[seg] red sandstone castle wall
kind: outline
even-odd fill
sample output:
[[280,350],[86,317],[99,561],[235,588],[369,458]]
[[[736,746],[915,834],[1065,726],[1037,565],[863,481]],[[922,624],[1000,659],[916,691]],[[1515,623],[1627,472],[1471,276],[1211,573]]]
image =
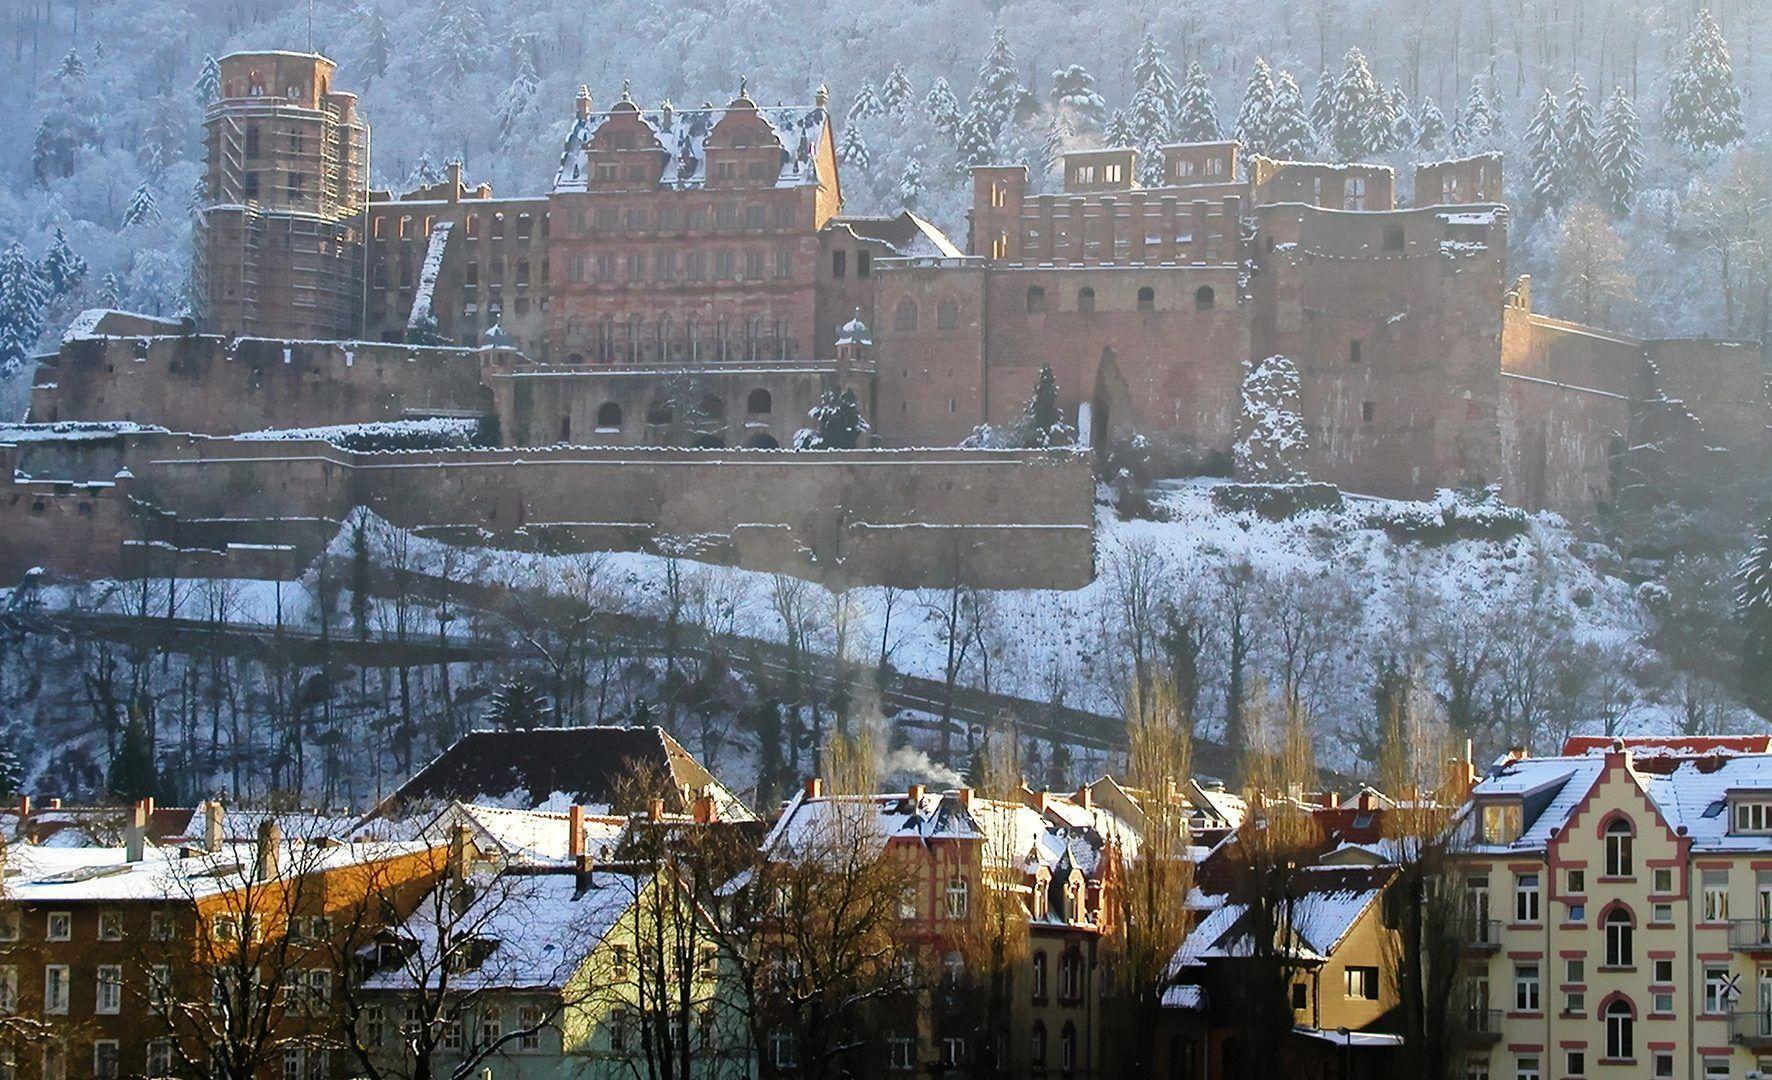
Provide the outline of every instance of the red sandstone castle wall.
[[191,432],[217,434],[391,420],[437,412],[490,413],[491,398],[481,385],[479,354],[472,351],[369,343],[287,342],[192,335],[136,338],[92,337],[68,341],[37,379],[29,413],[34,422],[127,420]]
[[1311,475],[1351,490],[1395,497],[1425,497],[1438,487],[1499,482],[1502,476],[1498,422],[1502,337],[1500,306],[1505,253],[1505,210],[1482,207],[1461,213],[1432,208],[1381,214],[1342,212],[1284,204],[1259,209],[1260,253],[1254,278],[1253,355],[1290,355],[1300,366]]
[[1503,488],[1510,502],[1531,510],[1551,510],[1573,518],[1585,517],[1613,496],[1614,478],[1633,423],[1631,400],[1615,394],[1568,386],[1510,373],[1502,376],[1501,452],[1504,465]]

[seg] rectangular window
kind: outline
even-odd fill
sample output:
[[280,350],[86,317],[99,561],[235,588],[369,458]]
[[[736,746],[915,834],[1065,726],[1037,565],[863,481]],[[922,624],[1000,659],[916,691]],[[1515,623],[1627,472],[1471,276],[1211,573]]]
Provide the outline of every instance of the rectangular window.
[[50,912],[47,914],[46,939],[52,941],[67,941],[71,939],[72,916],[70,912]]
[[913,1071],[916,1067],[916,1041],[915,1037],[896,1036],[889,1039],[890,1068],[896,1071]]
[[745,264],[745,277],[750,280],[759,280],[765,276],[765,258],[763,253],[752,251],[746,253]]
[[1515,1011],[1533,1013],[1540,1011],[1540,985],[1539,966],[1535,964],[1515,964]]
[[100,940],[113,941],[123,940],[122,914],[115,910],[103,910],[99,913],[98,924],[98,936]]
[[1573,869],[1567,872],[1568,892],[1578,895],[1585,893],[1585,870]]
[[1724,1015],[1730,1010],[1730,989],[1728,968],[1707,966],[1704,970],[1704,1012],[1708,1015]]
[[118,965],[100,965],[97,969],[97,981],[96,1012],[100,1014],[117,1014],[120,1010],[122,995],[122,968]]
[[1290,985],[1290,1006],[1296,1012],[1306,1010],[1309,1005],[1309,988],[1307,984],[1302,982],[1295,982]]
[[1512,843],[1520,836],[1522,807],[1516,803],[1488,803],[1483,806],[1483,838],[1485,843],[1503,845]]
[[644,279],[645,265],[645,259],[643,255],[635,253],[627,255],[626,260],[627,281],[632,282],[638,282]]
[[47,965],[44,970],[44,1011],[49,1014],[64,1015],[68,1013],[69,995],[69,967],[65,965]]
[[1374,967],[1349,967],[1344,970],[1345,980],[1345,991],[1348,998],[1374,1001],[1378,1000],[1378,969]]
[[610,207],[600,207],[595,211],[594,222],[596,230],[600,232],[616,232],[619,228],[619,215],[617,209]]
[[868,278],[871,274],[872,252],[862,250],[857,252],[857,277]]
[[18,970],[16,966],[8,965],[0,968],[0,1014],[8,1014],[16,1010],[18,999]]
[[1518,875],[1516,879],[1514,922],[1525,924],[1534,924],[1540,922],[1540,911],[1539,876],[1535,873]]
[[544,1022],[544,1014],[541,1006],[521,1006],[518,1015],[518,1022],[523,1033],[519,1037],[518,1043],[521,1050],[533,1052],[541,1050],[541,1032]]
[[1581,959],[1571,958],[1566,961],[1566,981],[1570,983],[1585,983],[1585,962]]
[[94,1080],[116,1080],[119,1074],[119,1044],[117,1040],[96,1040],[94,1044],[93,1057],[93,1072]]
[[766,221],[766,208],[761,205],[750,205],[745,207],[745,228],[750,229],[761,229],[765,227]]
[[13,906],[0,911],[0,942],[10,942],[19,940],[20,934],[20,925],[19,910]]
[[1668,1051],[1656,1051],[1653,1056],[1652,1063],[1652,1076],[1660,1080],[1665,1080],[1674,1076],[1674,1055]]
[[1702,870],[1701,875],[1702,899],[1702,917],[1704,922],[1723,922],[1728,920],[1728,870]]
[[842,278],[846,275],[847,253],[842,250],[833,250],[831,254],[831,273],[833,278]]
[[655,253],[653,261],[655,279],[662,281],[670,281],[675,279],[677,275],[677,263],[675,251],[660,251]]
[[172,1076],[173,1060],[173,1046],[170,1039],[162,1038],[148,1042],[146,1055],[147,1075],[153,1080]]
[[1653,961],[1652,968],[1653,982],[1660,984],[1671,984],[1673,980],[1674,964],[1671,958],[1658,958]]
[[1657,867],[1652,870],[1652,888],[1654,892],[1664,894],[1673,892],[1673,869],[1668,867]]
[[720,251],[715,254],[715,278],[719,280],[732,280],[735,276],[735,257],[732,251]]
[[1566,1075],[1570,1077],[1580,1077],[1585,1075],[1585,1055],[1583,1051],[1569,1051],[1566,1056]]
[[792,276],[792,254],[785,250],[776,252],[775,265],[775,276],[781,280]]
[[1585,1012],[1585,992],[1571,991],[1566,994],[1564,1012],[1570,1015],[1579,1015]]
[[723,203],[715,206],[715,224],[717,229],[728,230],[735,228],[737,223],[737,208],[735,204],[729,203]]
[[685,277],[692,281],[702,281],[706,275],[706,268],[705,253],[700,251],[692,251],[685,254]]
[[1539,1066],[1539,1058],[1535,1056],[1521,1056],[1516,1059],[1515,1080],[1542,1080]]
[[646,230],[647,222],[647,214],[643,208],[629,208],[626,213],[626,228],[630,231],[638,232]]

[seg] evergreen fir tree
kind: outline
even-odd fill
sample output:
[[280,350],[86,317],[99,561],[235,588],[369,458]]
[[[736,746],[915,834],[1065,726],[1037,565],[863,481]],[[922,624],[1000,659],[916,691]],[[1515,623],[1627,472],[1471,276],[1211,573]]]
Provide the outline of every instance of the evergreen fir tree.
[[133,802],[154,796],[159,786],[155,757],[153,733],[139,706],[132,706],[110,765],[107,787],[109,794],[120,801]]
[[11,796],[21,794],[26,778],[26,766],[14,747],[16,736],[10,733],[5,737],[0,739],[0,795]]
[[123,215],[122,224],[124,228],[131,228],[156,221],[160,216],[152,192],[145,182],[137,186]]
[[1096,88],[1093,76],[1081,65],[1073,64],[1052,73],[1051,101],[1055,107],[1071,110],[1085,126],[1098,129],[1106,122],[1108,111],[1106,103]]
[[1432,99],[1424,98],[1416,114],[1416,132],[1415,145],[1418,149],[1431,152],[1440,150],[1447,135],[1447,127],[1443,114]]
[[1059,403],[1059,389],[1051,365],[1044,365],[1039,373],[1033,393],[1024,407],[1018,434],[1019,444],[1025,448],[1046,448],[1056,446],[1069,445],[1075,441],[1075,429],[1065,422]]
[[537,688],[522,678],[515,678],[500,685],[491,697],[486,719],[492,727],[501,730],[528,730],[543,726],[547,721],[549,710],[545,699]]
[[1167,125],[1181,108],[1181,92],[1164,54],[1153,35],[1147,30],[1142,38],[1135,60],[1132,74],[1134,92],[1150,92],[1158,102]]
[[539,89],[539,78],[529,48],[517,49],[516,70],[512,81],[500,95],[497,104],[496,112],[501,138],[509,138],[518,121],[531,105]]
[[99,307],[106,309],[118,309],[121,304],[121,288],[119,280],[114,272],[106,272],[99,281],[95,298]]
[[1564,199],[1580,199],[1593,188],[1596,171],[1596,125],[1591,105],[1587,102],[1584,84],[1578,74],[1573,79],[1565,96],[1558,130],[1559,154],[1557,159],[1559,176],[1558,188]]
[[371,77],[379,77],[385,74],[392,56],[392,47],[391,33],[375,4],[370,2],[364,6],[360,22],[360,30],[363,52],[363,67]]
[[1462,136],[1458,147],[1465,152],[1473,153],[1493,148],[1496,136],[1496,122],[1489,100],[1485,93],[1480,77],[1473,76],[1463,109],[1460,114],[1462,122]]
[[1341,161],[1361,161],[1377,152],[1371,141],[1382,124],[1383,94],[1361,50],[1354,46],[1346,53],[1342,74],[1335,84],[1333,116],[1328,140]]
[[1772,717],[1772,524],[1759,537],[1739,565],[1735,576],[1737,609],[1746,630],[1743,651],[1743,688],[1750,705],[1764,717]]
[[1326,65],[1319,76],[1309,114],[1312,127],[1318,145],[1327,148],[1331,144],[1334,125],[1336,80],[1332,71]]
[[1677,144],[1696,150],[1721,148],[1743,138],[1745,133],[1740,106],[1740,93],[1734,81],[1728,47],[1708,9],[1701,9],[1681,60],[1671,76],[1663,117],[1669,139]]
[[1140,183],[1147,187],[1154,187],[1163,185],[1163,157],[1161,148],[1166,141],[1167,130],[1161,104],[1153,93],[1147,89],[1142,89],[1134,95],[1128,123],[1133,145],[1139,149],[1138,168]]
[[1273,103],[1268,115],[1265,153],[1276,160],[1306,160],[1313,151],[1316,139],[1300,88],[1291,73],[1282,71],[1275,86]]
[[1602,114],[1601,127],[1595,149],[1599,188],[1607,206],[1614,215],[1622,216],[1628,213],[1638,190],[1643,162],[1643,153],[1636,112],[1623,87],[1618,85],[1608,100]]
[[420,54],[434,72],[445,79],[458,81],[479,68],[487,35],[484,19],[471,0],[434,0]]
[[906,162],[895,190],[898,201],[907,209],[916,209],[921,200],[925,188],[920,157],[922,147],[917,147]]
[[924,99],[924,106],[934,127],[939,131],[951,137],[957,137],[961,119],[958,101],[953,94],[946,79],[938,76],[934,81],[929,92]]
[[0,255],[0,374],[16,370],[34,354],[43,327],[43,310],[48,298],[46,289],[33,263],[20,243],[14,240]]
[[1189,65],[1178,103],[1174,111],[1170,128],[1171,139],[1181,142],[1208,142],[1218,140],[1222,134],[1219,122],[1216,103],[1203,67],[1197,61]]
[[206,55],[197,78],[193,85],[193,93],[200,106],[206,106],[219,98],[221,90],[219,65],[214,55]]
[[56,73],[57,80],[66,86],[72,87],[84,83],[86,76],[86,69],[83,61],[75,47],[71,47],[59,63]]
[[1117,148],[1134,146],[1135,142],[1130,121],[1122,110],[1114,110],[1103,133],[1104,146]]
[[1045,135],[1040,145],[1037,160],[1037,175],[1042,178],[1048,177],[1061,166],[1064,153],[1074,134],[1064,112],[1056,112],[1046,125]]
[[981,66],[976,86],[969,100],[969,110],[987,124],[989,137],[994,143],[1008,123],[1025,91],[1017,72],[1015,59],[1009,47],[1004,27],[1000,23],[996,28],[991,49]]
[[1273,112],[1276,90],[1273,74],[1266,60],[1257,56],[1235,123],[1234,135],[1241,142],[1243,153],[1250,155],[1268,155],[1270,117]]
[[1386,98],[1386,110],[1390,120],[1386,150],[1391,151],[1406,150],[1414,147],[1416,139],[1416,119],[1410,109],[1408,100],[1400,86],[1393,85]]
[[821,396],[820,403],[807,413],[813,425],[795,435],[795,448],[802,450],[854,449],[861,443],[870,429],[861,415],[858,400],[852,390],[846,389],[841,392],[827,391]]
[[962,165],[968,167],[995,163],[998,153],[992,122],[986,110],[975,106],[961,121],[956,134],[958,155]]
[[864,82],[853,100],[845,118],[852,124],[858,121],[880,116],[885,112],[885,107],[872,84]]
[[73,251],[62,228],[56,227],[52,240],[41,262],[39,276],[53,297],[65,296],[76,288],[88,271],[88,263]]
[[1526,133],[1529,188],[1532,200],[1539,208],[1554,208],[1562,203],[1561,181],[1564,175],[1559,163],[1561,151],[1561,120],[1557,101],[1553,92],[1546,88]]
[[915,94],[903,66],[895,62],[881,86],[879,98],[884,109],[895,116],[906,115]]
[[839,162],[860,172],[864,172],[870,167],[870,154],[857,126],[852,125],[846,127],[836,149]]
[[1399,116],[1397,96],[1380,87],[1367,123],[1366,141],[1371,154],[1385,154],[1399,147],[1396,141]]

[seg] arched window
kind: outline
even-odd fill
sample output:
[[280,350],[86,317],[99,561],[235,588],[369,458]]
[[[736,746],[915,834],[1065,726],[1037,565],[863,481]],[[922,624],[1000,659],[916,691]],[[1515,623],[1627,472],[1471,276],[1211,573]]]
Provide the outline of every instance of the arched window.
[[596,417],[596,422],[598,430],[619,430],[623,420],[623,412],[620,405],[612,401],[603,403],[599,408]]
[[1066,885],[1065,899],[1066,909],[1065,916],[1069,922],[1080,923],[1085,922],[1085,915],[1083,899],[1084,887],[1079,877],[1074,876]]
[[627,323],[626,335],[626,354],[629,362],[636,363],[640,361],[643,344],[643,317],[636,314],[630,316]]
[[1030,1062],[1036,1068],[1045,1068],[1047,1052],[1047,1035],[1045,1026],[1042,1021],[1035,1021],[1032,1028],[1030,1043]]
[[1036,1002],[1044,1000],[1047,994],[1047,955],[1044,950],[1038,950],[1032,956],[1031,981],[1032,997]]
[[1213,309],[1215,305],[1215,292],[1211,286],[1202,286],[1195,290],[1194,299],[1196,311],[1204,311]]
[[706,394],[697,405],[697,411],[701,416],[709,418],[718,418],[724,416],[725,408],[723,400],[715,394]]
[[1628,818],[1618,817],[1607,824],[1605,831],[1606,873],[1607,877],[1630,877],[1633,873],[1633,827]]
[[907,298],[901,300],[895,308],[894,317],[894,329],[901,331],[913,331],[917,329],[918,321],[918,315],[917,306],[914,301]]
[[937,314],[937,328],[942,329],[952,329],[957,327],[959,319],[959,306],[957,302],[951,299],[943,299],[938,303]]
[[759,432],[747,439],[746,446],[753,449],[778,449],[780,444],[769,432]]
[[1075,1001],[1081,997],[1081,958],[1079,953],[1074,950],[1068,950],[1060,956],[1059,987],[1059,998],[1064,1001]]
[[597,326],[596,355],[598,361],[607,363],[614,361],[614,321],[613,316],[603,315],[598,318]]
[[696,315],[691,314],[686,317],[684,335],[686,343],[688,360],[692,363],[699,362],[701,358],[700,321]]
[[674,422],[674,411],[670,401],[656,400],[650,404],[647,411],[646,419],[647,425],[668,425]]
[[569,355],[567,359],[568,363],[574,365],[581,365],[585,362],[585,358],[582,353],[574,352]]
[[954,878],[947,884],[945,896],[947,912],[949,919],[965,919],[969,912],[969,884],[964,878]]
[[1035,285],[1028,288],[1026,296],[1026,310],[1030,313],[1044,313],[1047,309],[1047,300],[1045,290],[1040,286]]
[[1630,913],[1621,906],[1609,911],[1605,917],[1604,924],[1606,947],[1606,966],[1611,967],[1629,967],[1633,965],[1633,922]]
[[1095,303],[1096,297],[1094,289],[1090,287],[1084,287],[1077,292],[1077,308],[1080,313],[1092,313],[1095,309]]
[[768,389],[758,388],[748,393],[746,407],[749,415],[760,415],[772,413],[772,394]]
[[1608,1059],[1619,1061],[1634,1059],[1634,1021],[1633,1010],[1629,1002],[1621,998],[1611,1002],[1605,1009],[1606,1055]]
[[1066,1021],[1061,1036],[1060,1069],[1067,1073],[1074,1072],[1076,1068],[1077,1056],[1077,1030],[1074,1022]]
[[1154,289],[1148,286],[1139,288],[1136,295],[1136,302],[1137,310],[1144,312],[1155,311]]

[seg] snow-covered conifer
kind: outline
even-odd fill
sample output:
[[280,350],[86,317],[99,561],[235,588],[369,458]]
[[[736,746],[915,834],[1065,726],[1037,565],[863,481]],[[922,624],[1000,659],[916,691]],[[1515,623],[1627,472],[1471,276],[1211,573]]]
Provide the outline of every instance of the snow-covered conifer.
[[1466,153],[1475,153],[1493,148],[1496,136],[1496,118],[1479,76],[1473,76],[1464,106],[1459,115],[1461,135],[1458,148]]
[[794,443],[795,449],[806,450],[854,449],[863,442],[869,430],[869,426],[861,414],[858,401],[852,389],[845,389],[840,393],[825,390],[818,405],[809,410],[808,417],[812,425],[796,433]]
[[854,98],[846,115],[846,119],[852,124],[857,121],[868,119],[882,115],[885,111],[885,106],[871,83],[864,82]]
[[836,148],[837,157],[842,164],[864,174],[869,167],[871,159],[868,149],[857,125],[851,124],[846,126]]
[[508,138],[533,102],[539,88],[539,80],[529,48],[517,49],[516,70],[511,82],[500,95],[496,107],[497,122],[502,137]]
[[1592,188],[1595,180],[1597,131],[1593,109],[1586,97],[1585,85],[1577,74],[1573,79],[1564,99],[1558,134],[1560,152],[1557,159],[1560,178],[1558,186],[1564,198],[1573,199],[1584,197]]
[[1143,36],[1135,58],[1132,75],[1135,94],[1143,90],[1153,95],[1162,109],[1166,124],[1180,109],[1181,91],[1163,53],[1153,34],[1147,30]]
[[1416,138],[1416,119],[1410,107],[1408,99],[1399,85],[1394,85],[1386,94],[1386,110],[1389,117],[1389,128],[1386,150],[1393,151],[1414,148]]
[[206,55],[200,69],[199,74],[193,85],[193,93],[200,106],[206,106],[219,98],[221,90],[219,65],[214,55]]
[[14,370],[34,354],[43,323],[43,308],[48,299],[46,287],[35,265],[19,242],[13,240],[0,255],[0,374]]
[[1677,144],[1697,150],[1721,148],[1742,138],[1745,133],[1740,105],[1740,93],[1735,84],[1727,44],[1708,9],[1701,9],[1681,60],[1672,73],[1663,117],[1668,137]]
[[1307,479],[1303,464],[1308,442],[1300,407],[1301,379],[1295,362],[1282,354],[1244,363],[1238,435],[1233,451],[1236,477],[1247,482],[1290,483]]
[[1447,136],[1447,126],[1443,114],[1432,98],[1425,97],[1416,113],[1416,133],[1415,146],[1422,151],[1436,151],[1441,149]]
[[1103,144],[1108,147],[1127,147],[1136,145],[1130,121],[1122,110],[1114,110],[1103,133]]
[[419,53],[428,68],[446,79],[459,80],[479,68],[482,62],[487,35],[484,19],[472,0],[433,0],[424,39]]
[[1272,70],[1265,59],[1258,56],[1245,90],[1235,123],[1234,136],[1240,141],[1244,153],[1251,155],[1268,154],[1270,117],[1273,111],[1276,91]]
[[951,136],[957,135],[961,119],[959,102],[952,92],[946,78],[937,76],[924,100],[924,107],[932,124],[938,131]]
[[1044,365],[1039,373],[1033,393],[1024,408],[1019,427],[1018,444],[1025,448],[1044,448],[1067,445],[1075,442],[1075,429],[1065,421],[1059,402],[1059,389],[1051,365]]
[[962,165],[969,166],[993,164],[998,154],[997,139],[992,121],[987,109],[979,106],[972,108],[959,123],[956,140],[958,154]]
[[86,67],[76,48],[71,46],[60,62],[56,72],[56,79],[66,86],[77,86],[86,80]]
[[907,159],[895,188],[895,194],[901,205],[908,209],[916,209],[924,193],[925,185],[921,160],[921,147],[917,147]]
[[62,228],[58,227],[54,231],[53,237],[40,263],[39,276],[52,296],[58,297],[66,295],[74,290],[84,278],[89,269],[85,259],[73,251]]
[[1335,93],[1336,80],[1333,71],[1326,65],[1320,73],[1310,107],[1309,118],[1319,146],[1328,147],[1334,123]]
[[1562,203],[1564,194],[1561,185],[1564,175],[1559,163],[1561,152],[1561,121],[1559,105],[1553,92],[1546,88],[1526,133],[1528,185],[1532,200],[1539,208],[1556,207]]
[[1738,565],[1735,577],[1737,609],[1746,629],[1743,653],[1743,687],[1752,705],[1763,714],[1772,714],[1772,526],[1767,526]]
[[549,710],[546,700],[540,690],[526,680],[519,677],[503,683],[493,692],[485,719],[496,730],[527,730],[542,726],[547,722]]
[[1378,152],[1372,141],[1382,126],[1383,94],[1362,51],[1354,46],[1346,54],[1342,73],[1335,83],[1334,104],[1329,141],[1339,159],[1345,161],[1361,161]]
[[123,228],[131,228],[156,221],[160,216],[155,199],[149,186],[144,182],[136,188],[123,214],[122,222]]
[[970,111],[986,123],[989,136],[994,143],[1008,123],[1025,92],[1017,70],[1015,58],[1009,47],[1004,27],[999,24],[994,33],[992,46],[981,67],[977,82],[968,103]]
[[907,112],[914,96],[914,92],[902,64],[894,63],[880,88],[879,99],[884,109],[893,115],[902,116]]
[[378,77],[386,73],[393,51],[393,44],[390,30],[375,4],[371,2],[364,5],[359,21],[359,31],[362,44],[362,61],[364,69],[370,77]]
[[1628,213],[1638,190],[1643,164],[1643,151],[1636,112],[1623,87],[1618,85],[1605,105],[1595,151],[1599,190],[1612,213],[1621,216]]
[[1189,64],[1177,106],[1173,115],[1170,128],[1171,139],[1182,142],[1209,142],[1218,140],[1222,135],[1216,103],[1203,67],[1197,61]]
[[107,272],[99,279],[95,300],[98,306],[107,309],[115,309],[121,305],[121,286],[116,274],[112,272]]
[[1290,72],[1282,72],[1276,82],[1273,103],[1267,119],[1266,155],[1279,160],[1306,160],[1313,151],[1316,139],[1298,84]]
[[1052,73],[1051,101],[1056,107],[1070,111],[1086,127],[1098,129],[1106,122],[1108,111],[1106,103],[1096,88],[1093,77],[1082,65],[1073,64]]

